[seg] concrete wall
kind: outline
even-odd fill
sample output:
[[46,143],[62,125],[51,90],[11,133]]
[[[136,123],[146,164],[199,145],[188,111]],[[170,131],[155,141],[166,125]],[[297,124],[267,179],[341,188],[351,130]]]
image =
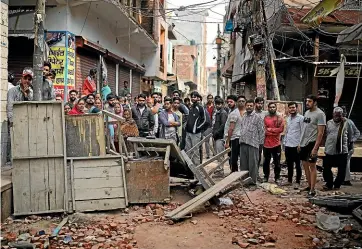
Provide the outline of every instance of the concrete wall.
[[1,149],[1,167],[6,163],[6,157],[7,153],[6,153],[8,133],[7,132],[7,121],[6,106],[8,85],[7,76],[8,72],[7,69],[8,47],[8,6],[6,2],[1,1],[1,11],[0,30],[1,36],[0,45],[1,49],[0,62],[0,105],[0,115],[1,145],[0,143]]

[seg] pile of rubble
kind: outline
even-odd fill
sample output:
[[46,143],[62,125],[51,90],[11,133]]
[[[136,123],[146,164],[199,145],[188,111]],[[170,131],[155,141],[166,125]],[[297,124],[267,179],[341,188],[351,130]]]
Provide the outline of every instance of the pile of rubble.
[[[134,238],[135,229],[138,224],[149,222],[163,222],[170,225],[170,221],[166,220],[164,216],[165,213],[176,208],[178,204],[173,203],[168,205],[150,204],[144,207],[136,206],[132,207],[132,215],[127,213],[131,210],[126,209],[123,214],[128,218],[122,219],[118,216],[104,216],[77,214],[69,216],[69,222],[62,226],[58,233],[54,237],[54,231],[61,219],[58,217],[53,218],[49,216],[45,217],[32,215],[22,220],[15,220],[8,218],[6,222],[2,224],[2,248],[6,249],[21,245],[30,247],[33,245],[37,248],[50,248],[69,249],[74,248],[93,249],[106,248],[137,249],[137,242]],[[41,220],[46,220],[51,223],[47,229],[43,230],[38,230],[31,227],[33,223],[43,222]],[[12,229],[8,229],[11,225]]]

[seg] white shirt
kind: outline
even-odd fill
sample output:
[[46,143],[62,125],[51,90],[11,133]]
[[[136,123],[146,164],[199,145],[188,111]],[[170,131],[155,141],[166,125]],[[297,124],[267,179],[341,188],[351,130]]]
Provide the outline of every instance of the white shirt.
[[147,108],[145,107],[141,107],[143,108],[139,107],[139,110],[142,116],[143,111]]
[[283,144],[287,147],[296,147],[300,145],[300,140],[304,124],[303,119],[304,121],[304,119],[303,115],[297,114],[294,118],[290,115],[288,116],[287,121],[286,129]]

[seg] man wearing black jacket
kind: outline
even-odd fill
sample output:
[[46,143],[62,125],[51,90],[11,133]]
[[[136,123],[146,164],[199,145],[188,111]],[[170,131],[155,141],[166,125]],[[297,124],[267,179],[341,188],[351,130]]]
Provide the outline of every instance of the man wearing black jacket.
[[[216,98],[218,99],[215,99],[215,103],[216,111],[214,111],[212,121],[212,129],[215,147],[216,153],[217,154],[221,153],[224,149],[224,130],[228,115],[224,108],[223,109],[224,104],[224,100],[220,98]],[[224,175],[224,165],[221,165],[220,169],[219,169],[215,172],[215,176],[218,176],[223,177]],[[222,157],[219,161],[223,161]]]
[[155,122],[154,119],[151,109],[146,106],[146,95],[144,94],[139,94],[138,96],[137,105],[136,105],[131,108],[132,112],[132,116],[136,123],[138,128],[140,137],[145,137],[149,135],[152,135]]
[[[201,98],[200,94],[196,91],[191,93],[191,97],[192,105],[190,109],[188,118],[185,129],[186,133],[186,140],[185,151],[188,151],[199,142],[201,141],[201,133],[205,128],[206,122],[205,111],[203,107],[198,103],[198,98]],[[196,148],[191,155],[191,158],[195,166],[200,164],[200,154],[199,149]]]

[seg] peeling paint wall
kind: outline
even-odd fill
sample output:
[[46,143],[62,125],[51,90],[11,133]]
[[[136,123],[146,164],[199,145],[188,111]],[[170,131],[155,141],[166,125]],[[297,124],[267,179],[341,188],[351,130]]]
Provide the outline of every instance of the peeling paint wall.
[[7,130],[7,122],[6,107],[8,84],[7,77],[8,73],[7,69],[8,53],[8,6],[7,2],[1,1],[1,9],[0,32],[1,36],[0,45],[1,49],[0,62],[0,89],[1,93],[0,98],[0,113],[1,145],[1,167],[6,163],[6,157],[7,153],[6,153],[8,133]]

